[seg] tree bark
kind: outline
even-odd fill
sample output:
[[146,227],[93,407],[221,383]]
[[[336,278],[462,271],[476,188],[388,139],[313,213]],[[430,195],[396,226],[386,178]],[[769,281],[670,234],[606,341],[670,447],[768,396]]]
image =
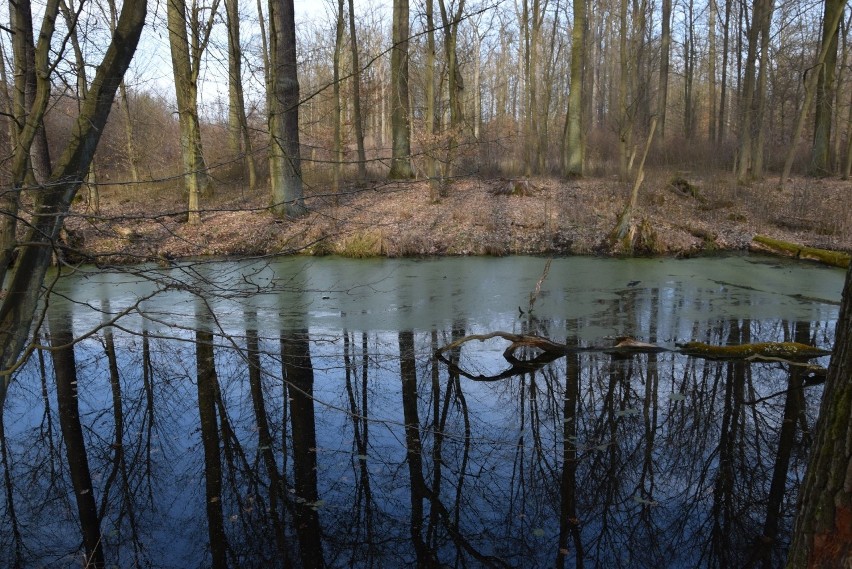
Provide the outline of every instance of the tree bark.
[[852,449],[848,442],[852,432],[852,383],[849,379],[852,375],[852,268],[847,274],[836,332],[834,350],[828,370],[816,432],[816,438],[799,498],[799,510],[787,563],[787,569],[846,567],[852,560],[852,489],[849,482],[849,474],[852,470]]
[[238,156],[242,153],[245,170],[247,174],[249,191],[253,192],[256,188],[257,181],[256,168],[250,134],[248,128],[242,82],[242,53],[240,35],[240,25],[239,0],[225,0],[228,35],[228,57],[229,77],[228,81],[229,103],[229,145],[234,156]]
[[568,99],[566,144],[565,175],[575,177],[583,175],[584,149],[582,133],[582,117],[584,105],[583,98],[583,78],[586,56],[585,46],[586,4],[585,0],[574,0],[573,5],[573,25],[571,35],[570,85]]
[[816,101],[814,124],[814,133],[809,170],[809,174],[813,176],[827,176],[831,174],[830,150],[833,111],[832,104],[837,64],[838,42],[840,18],[835,22],[830,16],[836,11],[842,12],[846,4],[846,0],[825,0],[825,10],[822,29],[822,45],[826,46],[825,54],[819,67],[815,93]]
[[658,107],[657,111],[659,136],[660,142],[663,142],[665,138],[666,120],[666,112],[668,101],[669,63],[671,44],[671,22],[672,0],[662,0],[661,11],[661,27],[660,64],[658,94]]
[[353,119],[357,150],[358,162],[358,179],[363,182],[366,178],[366,155],[364,143],[363,122],[361,107],[361,73],[354,12],[354,0],[348,0],[349,16],[350,41],[352,64],[352,91]]
[[340,62],[343,49],[344,23],[344,0],[337,0],[337,7],[335,37],[332,66],[333,78],[333,96],[334,100],[333,123],[334,152],[333,167],[333,191],[335,195],[335,202],[337,202],[341,181],[341,171],[343,159],[343,140],[341,119],[342,115],[341,89],[340,82]]
[[393,179],[406,179],[414,177],[411,162],[411,136],[408,63],[409,55],[408,51],[409,35],[409,0],[393,0],[393,13],[391,61],[391,94],[390,98],[391,110],[392,150],[391,166],[388,178]]
[[206,48],[209,38],[219,0],[214,1],[209,13],[207,22],[203,24],[199,21],[199,9],[194,3],[188,11],[185,0],[168,0],[167,13],[169,40],[179,118],[182,164],[185,189],[188,199],[188,223],[193,225],[201,223],[200,205],[201,195],[208,193],[210,181],[203,153],[198,108],[198,81],[202,55]]
[[269,80],[272,92],[269,98],[270,109],[268,117],[271,140],[269,154],[270,181],[273,213],[278,217],[297,217],[306,213],[304,201],[299,134],[300,89],[297,70],[295,20],[293,0],[269,0],[270,24],[270,64],[272,72]]

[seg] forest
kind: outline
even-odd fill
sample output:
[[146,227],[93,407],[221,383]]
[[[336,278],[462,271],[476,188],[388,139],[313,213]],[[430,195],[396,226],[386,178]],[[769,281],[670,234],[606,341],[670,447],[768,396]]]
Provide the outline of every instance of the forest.
[[[812,245],[848,250],[852,226],[847,205],[852,157],[852,11],[844,0],[775,2],[771,0],[498,0],[334,1],[299,6],[292,0],[174,0],[118,3],[114,0],[6,0],[0,22],[0,217],[0,415],[17,387],[15,377],[45,370],[44,353],[52,355],[58,411],[68,452],[85,458],[92,435],[83,433],[76,397],[75,355],[92,336],[112,342],[111,330],[157,295],[181,289],[206,306],[199,321],[215,320],[211,297],[251,297],[240,285],[226,290],[192,261],[198,255],[335,254],[346,248],[352,256],[564,254],[689,254],[718,249],[746,249],[755,231],[737,228],[762,213]],[[852,494],[843,482],[852,451],[834,446],[848,435],[852,346],[852,270],[836,320],[836,339],[807,475],[802,481],[799,519],[790,536],[790,567],[827,567],[850,560]],[[225,547],[220,495],[223,472],[210,461],[243,433],[230,432],[216,374],[216,342],[240,344],[231,331],[186,325],[195,353],[212,565],[234,564],[236,554]],[[60,275],[109,269],[156,284],[157,292],[115,312],[100,305],[106,321],[75,331],[66,317],[48,317]],[[287,407],[313,430],[313,372],[306,324],[280,336],[283,375],[272,379],[298,395],[284,401],[283,466],[286,475],[288,439],[303,459],[318,450],[286,427]],[[458,553],[486,563],[434,493],[424,487],[417,430],[408,419],[417,413],[417,396],[405,391],[404,434],[412,489],[412,521],[431,500],[431,527],[443,527]],[[111,479],[98,512],[87,466],[70,461],[86,566],[105,566],[100,530]],[[275,535],[283,552],[290,538],[299,542],[303,565],[323,565],[319,536],[299,525],[302,514],[319,523],[299,495],[290,503],[283,493],[269,500],[288,503],[298,536]],[[397,345],[402,377],[417,380],[414,332],[400,329]],[[8,518],[18,532],[6,442],[1,443]],[[318,505],[315,463],[295,479]],[[121,422],[116,418],[113,478],[123,467]],[[172,268],[205,275],[203,287],[161,273]],[[381,208],[398,197],[399,225],[385,225]],[[567,546],[572,505],[563,504],[561,544]],[[433,560],[418,532],[414,544],[422,567]],[[429,228],[431,243],[403,231],[407,223]],[[14,532],[14,565],[23,566],[22,538]],[[577,450],[566,442],[561,463],[565,473]],[[463,398],[459,374],[449,369],[456,400]],[[544,272],[525,312],[529,327]],[[790,480],[776,472],[774,501]],[[750,336],[749,318],[734,324],[741,338]],[[641,212],[657,208],[670,227]],[[671,246],[673,231],[691,241],[680,247]],[[675,220],[684,203],[697,217]],[[367,202],[379,218],[359,218]],[[782,360],[799,383],[798,363]],[[779,552],[755,560],[768,568]],[[418,217],[430,211],[447,224]],[[643,509],[656,504],[636,494]],[[473,187],[480,201],[464,201]],[[623,418],[606,399],[614,420]],[[486,239],[469,227],[487,228]]]

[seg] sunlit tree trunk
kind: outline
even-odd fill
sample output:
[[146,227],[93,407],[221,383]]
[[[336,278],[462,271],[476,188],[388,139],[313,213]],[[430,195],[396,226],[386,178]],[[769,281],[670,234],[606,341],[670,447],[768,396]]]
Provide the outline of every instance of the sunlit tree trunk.
[[268,85],[271,89],[268,118],[270,135],[269,160],[272,212],[278,217],[290,216],[297,217],[306,213],[304,201],[299,138],[299,121],[300,91],[297,70],[295,20],[293,0],[269,0],[270,24],[269,56],[271,73]]
[[200,203],[202,194],[208,194],[210,181],[203,153],[198,106],[198,84],[202,55],[208,43],[218,4],[217,0],[207,9],[207,22],[201,22],[202,7],[197,5],[195,0],[189,8],[184,0],[167,0],[167,14],[169,34],[169,41],[179,119],[182,162],[185,190],[188,196],[188,224],[201,224]]
[[799,497],[799,509],[787,562],[787,569],[846,567],[852,559],[852,489],[849,482],[849,474],[852,470],[852,448],[849,444],[849,437],[852,432],[852,383],[849,379],[852,375],[852,268],[847,273],[836,331],[834,349],[828,371],[816,428],[816,437]]
[[366,155],[364,143],[363,123],[363,119],[361,107],[361,73],[354,12],[354,0],[348,0],[349,14],[349,20],[350,42],[352,65],[352,98],[354,131],[356,142],[358,161],[358,180],[363,182],[366,178]]
[[390,95],[392,142],[392,154],[390,171],[388,176],[392,179],[405,179],[413,177],[413,172],[411,162],[411,138],[408,61],[409,57],[408,49],[409,37],[409,0],[393,0],[392,46],[391,51],[391,91]]
[[[13,99],[13,114],[17,124],[23,125],[31,114],[36,112],[38,83],[45,78],[37,75],[38,71],[36,47],[33,37],[33,19],[30,1],[9,2],[10,20],[12,31],[12,46],[15,93]],[[51,161],[46,131],[42,122],[34,126],[35,131],[31,140],[18,140],[28,153],[27,183],[33,184],[45,181],[51,172]],[[48,29],[42,28],[42,33],[47,30],[52,36],[56,14],[57,2],[48,2],[43,21],[49,25]],[[41,72],[48,72],[45,67]],[[44,43],[40,37],[39,44]]]

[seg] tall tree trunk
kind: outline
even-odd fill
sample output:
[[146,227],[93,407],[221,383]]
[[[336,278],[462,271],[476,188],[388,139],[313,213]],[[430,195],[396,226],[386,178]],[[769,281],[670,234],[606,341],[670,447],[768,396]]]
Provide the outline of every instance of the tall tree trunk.
[[583,128],[582,119],[584,105],[583,96],[583,79],[586,56],[585,45],[586,11],[586,0],[576,0],[572,3],[573,17],[570,69],[570,81],[566,127],[565,154],[565,175],[574,177],[583,175],[584,155],[584,148],[582,132]]
[[304,200],[300,153],[299,125],[300,92],[297,70],[295,20],[293,0],[269,0],[270,38],[271,94],[269,98],[270,108],[268,117],[271,140],[269,154],[270,182],[273,214],[279,217],[289,216],[296,217],[306,214]]
[[755,102],[755,137],[753,141],[752,158],[752,174],[755,179],[763,178],[766,131],[765,119],[767,87],[769,72],[770,27],[773,10],[773,2],[769,0],[766,4],[759,23],[761,37],[760,44],[760,55]]
[[354,0],[348,0],[349,18],[350,41],[352,65],[352,92],[353,118],[358,160],[358,179],[363,182],[366,178],[366,155],[364,143],[363,120],[361,106],[361,73],[354,12]]
[[827,375],[816,431],[816,436],[799,499],[799,509],[787,563],[787,569],[844,567],[852,558],[852,488],[849,483],[849,473],[852,469],[852,448],[849,444],[849,434],[852,430],[852,384],[849,380],[852,375],[852,267],[847,273],[840,312],[837,322],[834,349]]
[[658,106],[657,110],[658,122],[658,135],[661,143],[665,141],[666,119],[666,114],[668,99],[669,64],[671,44],[671,22],[672,0],[662,0],[661,11],[661,25],[660,64],[658,94]]
[[409,87],[409,74],[408,70],[409,60],[408,44],[409,40],[409,0],[393,0],[393,12],[391,62],[391,89],[390,102],[391,108],[392,154],[389,178],[394,179],[407,179],[413,177],[413,173],[411,161],[411,137]]
[[[23,125],[27,119],[35,110],[39,80],[44,79],[38,76],[36,47],[33,37],[33,21],[30,1],[9,2],[13,57],[15,94],[13,114],[18,125]],[[28,182],[32,184],[46,181],[51,171],[51,162],[44,123],[35,126],[34,138],[30,142],[18,141],[25,145],[28,155],[29,167],[27,171]],[[41,32],[49,31],[52,36],[56,14],[55,9],[57,2],[49,2],[43,22],[49,27]]]
[[[798,141],[801,136],[804,126],[804,122],[811,104],[816,88],[816,83],[820,75],[816,70],[822,68],[831,47],[831,36],[823,38],[820,51],[817,57],[814,68],[808,70],[803,79],[805,90],[805,97],[798,115],[791,139],[779,183],[779,188],[783,188],[785,181],[790,175]],[[845,6],[845,2],[837,2],[827,0],[824,20],[829,23],[826,27],[830,29],[835,28],[839,25]],[[828,10],[830,5],[832,11]]]
[[179,118],[182,162],[185,190],[188,197],[188,223],[192,225],[201,224],[200,203],[202,194],[206,195],[209,190],[210,181],[203,153],[198,106],[198,83],[202,54],[206,49],[219,0],[215,0],[209,11],[207,22],[203,23],[199,20],[200,9],[195,3],[188,9],[185,0],[168,0],[167,13],[169,40]]
[[344,0],[337,0],[337,8],[335,34],[335,40],[332,65],[333,81],[333,96],[334,100],[333,123],[334,152],[333,167],[333,191],[335,195],[334,199],[337,203],[341,182],[341,170],[343,161],[342,116],[341,88],[340,83],[340,62],[343,49],[344,29]]
[[435,88],[436,51],[435,38],[434,5],[433,0],[425,0],[426,34],[426,57],[424,74],[425,78],[425,102],[424,106],[426,139],[430,141],[430,146],[427,155],[427,175],[429,179],[430,197],[434,202],[441,198],[444,192],[443,178],[438,156],[437,132],[438,124],[436,113]]
[[229,104],[229,145],[233,155],[238,156],[242,153],[246,173],[248,177],[248,186],[251,193],[255,191],[257,183],[256,165],[246,116],[242,80],[242,52],[240,36],[240,25],[239,0],[225,0],[227,18],[228,40],[228,61],[229,75],[228,82]]
[[766,0],[754,0],[752,17],[747,30],[747,53],[744,71],[743,84],[743,89],[740,99],[740,129],[739,150],[737,166],[737,179],[741,182],[747,182],[754,178],[752,153],[754,148],[753,141],[756,136],[755,98],[763,96],[756,88],[756,72],[758,52],[758,44],[761,27],[760,23],[764,15]]
[[831,128],[833,117],[833,111],[832,104],[837,64],[838,46],[838,41],[840,18],[836,22],[829,16],[838,10],[842,12],[847,0],[825,0],[825,10],[822,29],[822,45],[826,46],[825,53],[819,66],[816,87],[816,102],[814,124],[814,133],[809,170],[809,174],[813,176],[826,176],[831,174],[830,152],[831,144]]
[[444,179],[451,178],[454,174],[454,164],[458,137],[460,133],[463,117],[461,94],[463,89],[463,82],[458,63],[457,52],[458,29],[466,0],[459,0],[455,13],[448,13],[445,0],[438,0],[440,9],[443,27],[444,51],[446,61],[448,80],[448,103],[450,111],[450,124],[449,135],[447,139],[447,151],[444,172]]
[[697,61],[697,55],[695,47],[695,39],[694,0],[688,0],[685,7],[686,13],[684,48],[684,136],[688,141],[693,138],[695,131],[696,114],[695,109],[696,103],[694,94],[695,88],[695,72]]
[[729,64],[728,60],[729,54],[730,30],[730,22],[732,6],[732,0],[725,0],[725,12],[723,26],[722,57],[722,69],[720,93],[718,120],[717,137],[715,141],[717,148],[721,147],[726,135],[726,126],[727,120],[726,113],[728,68]]
[[718,104],[716,91],[717,87],[716,76],[717,70],[716,66],[717,60],[716,33],[716,20],[718,16],[718,8],[716,0],[709,0],[708,29],[708,102],[709,106],[708,129],[708,140],[712,143],[716,143],[717,118]]

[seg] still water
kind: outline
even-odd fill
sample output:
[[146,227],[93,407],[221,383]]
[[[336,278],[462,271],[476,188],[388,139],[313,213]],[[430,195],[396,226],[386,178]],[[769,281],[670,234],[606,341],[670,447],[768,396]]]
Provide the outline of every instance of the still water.
[[[687,340],[721,344],[797,340],[831,348],[843,281],[843,271],[758,257],[675,260],[554,259],[545,276],[546,259],[519,257],[355,261],[331,258],[197,263],[165,269],[142,266],[115,272],[86,269],[50,279],[49,312],[37,336],[40,346],[14,379],[3,415],[3,490],[0,505],[0,565],[12,567],[78,567],[84,564],[120,567],[673,567],[777,567],[785,554],[822,388],[808,384],[803,368],[778,361],[711,361],[668,352],[625,355],[602,351],[624,335],[669,348]],[[434,358],[435,350],[465,336],[497,331],[543,336],[576,349],[545,365],[520,366],[507,378],[506,340],[470,341],[446,353],[451,366]]]

